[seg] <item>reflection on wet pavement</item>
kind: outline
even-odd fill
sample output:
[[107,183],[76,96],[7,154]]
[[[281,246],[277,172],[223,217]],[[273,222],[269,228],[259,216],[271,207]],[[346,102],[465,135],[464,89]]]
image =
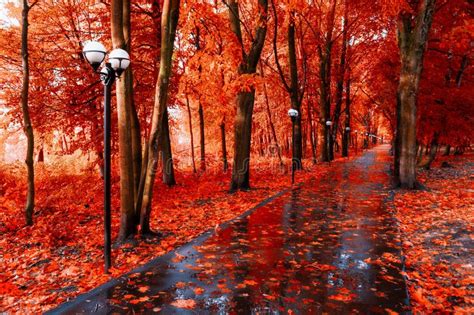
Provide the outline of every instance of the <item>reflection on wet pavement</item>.
[[200,313],[262,313],[266,314],[293,313],[369,313],[406,312],[408,303],[404,279],[400,273],[401,265],[396,223],[384,205],[389,197],[389,159],[386,146],[381,146],[351,162],[335,164],[330,175],[310,181],[300,188],[286,193],[254,211],[251,215],[238,219],[216,233],[205,235],[173,252],[158,259],[140,270],[94,291],[56,309],[54,313],[74,314],[87,313]]

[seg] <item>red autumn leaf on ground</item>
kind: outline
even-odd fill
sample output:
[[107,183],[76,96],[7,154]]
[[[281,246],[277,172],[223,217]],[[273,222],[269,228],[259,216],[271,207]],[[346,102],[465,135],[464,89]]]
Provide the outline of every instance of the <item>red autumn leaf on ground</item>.
[[173,306],[179,308],[189,309],[193,309],[196,307],[196,303],[195,300],[191,299],[180,299],[175,301],[174,301],[170,304]]

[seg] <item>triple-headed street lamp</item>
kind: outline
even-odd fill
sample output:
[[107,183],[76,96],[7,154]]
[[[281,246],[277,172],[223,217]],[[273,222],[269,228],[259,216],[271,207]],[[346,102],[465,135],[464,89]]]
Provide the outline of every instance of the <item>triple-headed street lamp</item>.
[[[105,272],[108,273],[111,263],[111,135],[111,88],[116,79],[127,69],[130,64],[130,58],[128,52],[122,49],[113,49],[108,56],[108,60],[100,71],[100,78],[104,86],[104,152],[103,156],[104,160],[104,250]],[[92,67],[96,73],[105,60],[107,52],[104,46],[100,42],[92,41],[86,44],[83,49],[83,54],[85,58]]]
[[291,119],[292,123],[292,164],[291,162],[292,177],[291,182],[293,186],[294,183],[294,177],[295,173],[296,163],[298,163],[295,159],[295,123],[299,116],[299,114],[298,110],[292,108],[288,110],[288,115]]

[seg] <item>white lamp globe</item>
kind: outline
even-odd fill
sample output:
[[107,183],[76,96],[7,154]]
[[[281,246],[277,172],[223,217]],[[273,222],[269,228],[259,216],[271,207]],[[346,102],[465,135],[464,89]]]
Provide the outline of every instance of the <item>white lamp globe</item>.
[[106,50],[104,46],[99,42],[95,41],[91,41],[84,45],[83,50],[83,54],[85,58],[94,69],[95,70],[97,70],[102,62],[104,61],[106,54]]
[[345,129],[346,131],[350,131],[352,129],[350,127],[346,127]]
[[297,110],[295,109],[289,109],[288,114],[289,117],[294,118],[298,117],[298,115],[299,115]]
[[122,49],[114,49],[109,55],[109,61],[111,65],[111,66],[117,73],[119,75],[124,71],[127,69],[130,64],[130,58],[128,52]]
[[332,121],[326,121],[326,126],[331,126],[332,125]]

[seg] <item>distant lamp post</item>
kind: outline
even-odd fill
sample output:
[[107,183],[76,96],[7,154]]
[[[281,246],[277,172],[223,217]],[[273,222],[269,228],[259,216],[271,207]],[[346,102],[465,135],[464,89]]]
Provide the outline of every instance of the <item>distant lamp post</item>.
[[293,109],[289,109],[288,114],[288,115],[291,119],[292,123],[292,152],[291,171],[292,171],[291,180],[292,185],[294,184],[295,170],[296,166],[295,155],[295,123],[299,116],[299,114],[298,110],[291,108]]
[[331,131],[330,129],[333,123],[332,121],[328,120],[327,122],[326,120],[327,132],[327,140],[326,138],[327,144],[327,149],[328,159],[330,163],[331,157],[330,159],[331,153],[330,155],[331,145]]
[[[111,135],[111,88],[116,79],[127,69],[130,64],[130,58],[128,53],[122,49],[114,49],[108,56],[108,61],[100,71],[100,78],[104,85],[104,177],[104,249],[105,271],[107,274],[111,265]],[[106,59],[107,52],[104,46],[100,42],[92,41],[86,44],[83,49],[83,53],[84,57],[96,72]]]

